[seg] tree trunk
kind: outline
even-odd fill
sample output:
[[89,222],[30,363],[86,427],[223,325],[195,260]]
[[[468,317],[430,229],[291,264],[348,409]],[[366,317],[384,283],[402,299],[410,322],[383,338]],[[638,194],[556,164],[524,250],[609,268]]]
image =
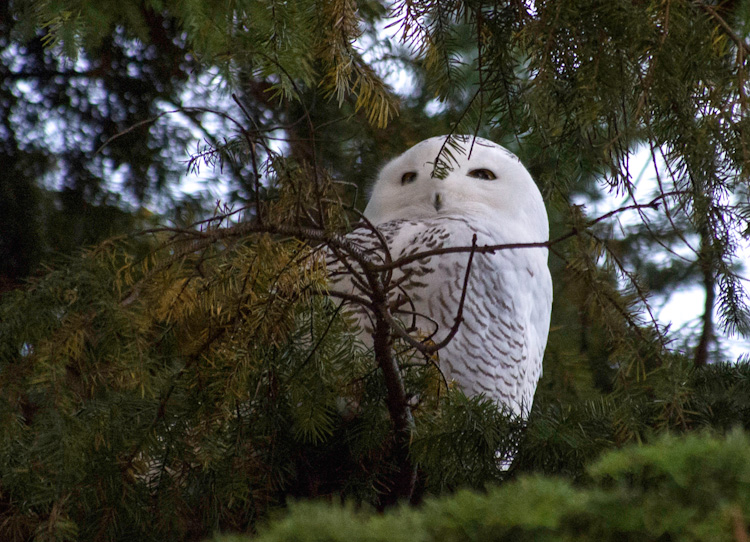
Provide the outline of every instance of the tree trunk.
[[701,245],[699,263],[702,272],[704,289],[706,294],[704,306],[704,312],[702,316],[702,330],[700,339],[695,351],[694,360],[694,365],[698,367],[706,365],[709,359],[709,349],[714,337],[714,327],[713,312],[716,294],[715,291],[715,279],[712,262],[710,254],[711,250],[711,240],[710,236],[705,228],[701,228]]

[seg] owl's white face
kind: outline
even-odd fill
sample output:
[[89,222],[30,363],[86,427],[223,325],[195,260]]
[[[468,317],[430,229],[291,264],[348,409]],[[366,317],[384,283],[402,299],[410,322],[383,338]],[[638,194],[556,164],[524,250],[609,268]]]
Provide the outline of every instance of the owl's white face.
[[472,146],[472,136],[453,136],[461,145],[461,149],[450,149],[453,160],[444,153],[440,160],[452,169],[444,178],[433,177],[434,166],[446,136],[439,136],[422,141],[385,165],[374,185],[369,202],[364,212],[365,217],[376,225],[398,219],[418,220],[448,216],[475,218],[500,227],[513,229],[512,236],[520,242],[547,241],[549,233],[546,210],[539,190],[528,172],[515,155],[489,140],[476,138]]

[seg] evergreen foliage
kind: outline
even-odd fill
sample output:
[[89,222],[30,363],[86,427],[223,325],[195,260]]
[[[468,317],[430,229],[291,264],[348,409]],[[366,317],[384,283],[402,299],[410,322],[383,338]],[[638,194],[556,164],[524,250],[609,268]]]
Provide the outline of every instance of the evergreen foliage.
[[[137,42],[120,27],[107,34],[96,47],[89,47],[74,61],[43,45],[44,29],[23,23],[22,13],[36,13],[29,2],[3,2],[0,6],[0,143],[4,172],[0,184],[0,291],[18,285],[24,278],[39,271],[40,265],[116,234],[132,231],[149,226],[126,203],[142,204],[178,181],[184,171],[183,157],[163,150],[184,147],[192,137],[189,129],[175,117],[160,116],[164,110],[181,108],[183,93],[198,67],[187,51],[173,16],[147,11],[143,30],[151,39]],[[200,127],[201,116],[196,114],[191,125]]]
[[[129,244],[109,243],[37,281],[26,290],[7,293],[0,314],[2,342],[0,471],[2,475],[3,538],[72,540],[137,538],[147,540],[202,538],[214,530],[245,531],[291,497],[329,496],[376,506],[388,488],[396,465],[390,449],[391,429],[382,377],[367,353],[353,339],[337,305],[324,295],[324,269],[292,263],[311,256],[308,248],[294,240],[272,242],[266,234],[233,236],[224,228],[222,245],[191,241],[161,240],[164,250],[141,248],[146,257],[134,261]],[[589,483],[596,475],[584,467],[605,450],[634,442],[650,442],[661,433],[750,426],[747,386],[750,379],[750,364],[695,367],[679,356],[641,382],[629,381],[609,396],[595,401],[563,404],[542,393],[527,424],[507,417],[482,397],[468,399],[456,390],[445,390],[433,365],[405,351],[399,355],[408,395],[416,398],[411,457],[419,472],[417,498],[467,486],[482,490],[529,472],[567,477]],[[518,452],[508,473],[497,460],[502,450]],[[654,456],[670,449],[658,438]],[[522,486],[531,499],[536,489]],[[552,521],[540,510],[539,521]]]
[[[2,537],[10,539],[43,538],[70,540],[132,537],[147,540],[200,537],[213,529],[244,530],[290,496],[339,494],[375,504],[394,467],[388,448],[390,430],[381,375],[352,336],[337,307],[324,295],[324,270],[294,263],[309,256],[309,249],[292,240],[280,244],[261,234],[252,242],[234,237],[220,247],[208,242],[202,251],[173,242],[139,260],[132,260],[130,245],[107,244],[37,281],[26,290],[7,293],[0,315],[2,341],[0,470],[3,490]],[[500,439],[494,405],[482,400],[457,399],[440,411],[434,395],[440,384],[433,364],[413,363],[404,376],[410,396],[424,395],[416,412],[416,449],[422,449],[425,471],[435,470],[434,485],[459,485],[458,466],[438,457],[459,435],[463,446],[476,446],[471,459],[474,484],[484,484],[484,474],[496,475],[495,451]],[[409,353],[402,354],[402,364],[409,365]],[[450,417],[450,425],[436,421]]]
[[[417,0],[389,5],[371,1],[38,0],[1,7],[0,143],[8,158],[0,196],[0,275],[11,283],[0,300],[0,540],[201,540],[215,532],[252,532],[295,498],[341,499],[346,505],[294,504],[290,515],[263,531],[261,539],[559,540],[746,539],[750,413],[750,360],[727,364],[715,341],[714,308],[725,330],[748,332],[747,298],[735,254],[749,229],[747,63],[750,6],[742,2],[587,0],[504,2]],[[387,316],[382,294],[391,274],[366,265],[342,236],[357,220],[362,186],[383,159],[428,136],[451,132],[480,133],[515,150],[544,188],[553,233],[550,248],[556,300],[544,371],[529,420],[514,419],[481,397],[467,398],[441,378],[431,348]],[[172,151],[192,137],[176,113],[206,138],[187,165],[233,181],[232,205],[217,205],[212,215],[176,207],[161,214],[126,212],[106,184],[115,172],[142,203],[174,180],[183,166]],[[321,247],[359,262],[370,285],[360,296],[380,325],[373,354],[356,341],[340,302],[328,296]],[[706,291],[706,314],[684,349],[654,319],[647,291],[666,292],[696,280]],[[660,173],[654,195],[638,196],[631,154],[639,146],[649,151]],[[584,194],[593,201],[608,191],[631,196],[627,206],[597,218],[577,203]],[[415,80],[417,89],[399,98],[384,81],[395,61]],[[64,252],[120,234],[35,274],[38,265],[53,248]],[[68,138],[58,147],[46,139],[44,111],[55,111]],[[361,510],[386,507],[399,499],[424,506],[372,515]],[[639,224],[619,231],[618,218],[627,211],[639,212]],[[55,171],[66,179],[61,191],[39,188]],[[208,96],[222,85],[233,92],[219,108]],[[197,107],[183,106],[183,97],[207,83]],[[388,42],[381,34],[387,15],[400,41]],[[37,208],[46,209],[42,221],[30,220]],[[88,218],[66,219],[83,208]]]
[[[606,454],[587,468],[590,478],[586,484],[577,485],[558,477],[527,476],[483,493],[461,491],[452,496],[429,500],[421,508],[395,510],[382,515],[324,503],[298,503],[291,506],[288,516],[273,522],[252,540],[263,542],[286,541],[335,541],[354,540],[377,541],[405,540],[414,541],[629,541],[683,540],[688,541],[737,541],[746,539],[747,514],[750,509],[750,486],[749,481],[750,441],[744,432],[733,432],[722,439],[701,433],[682,438],[666,436],[649,446],[632,446]],[[241,542],[250,538],[239,536],[214,537],[215,542]]]

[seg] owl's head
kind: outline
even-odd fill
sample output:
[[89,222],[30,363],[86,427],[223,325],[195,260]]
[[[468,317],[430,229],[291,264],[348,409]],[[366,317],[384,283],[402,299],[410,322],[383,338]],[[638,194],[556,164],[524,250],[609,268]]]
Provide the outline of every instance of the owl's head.
[[501,146],[485,139],[468,136],[452,136],[447,145],[445,135],[422,141],[385,165],[374,184],[364,215],[375,225],[398,219],[411,219],[418,220],[443,216],[457,216],[476,219],[505,228],[513,228],[513,237],[523,241],[543,241],[548,239],[548,221],[543,199],[533,179],[518,158]]

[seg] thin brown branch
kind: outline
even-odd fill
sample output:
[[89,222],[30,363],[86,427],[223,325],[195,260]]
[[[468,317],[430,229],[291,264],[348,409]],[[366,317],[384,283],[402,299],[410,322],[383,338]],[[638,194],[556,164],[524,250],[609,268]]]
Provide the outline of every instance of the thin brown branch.
[[373,306],[371,301],[361,296],[345,292],[341,292],[336,290],[329,290],[323,294],[332,297],[341,299],[364,307],[373,310]]
[[[624,265],[615,252],[610,249],[607,243],[600,239],[591,232],[587,232],[589,236],[602,246],[603,246],[610,258],[614,261],[621,273],[627,277],[629,281],[633,286],[639,299],[643,304],[653,325],[657,332],[661,346],[666,349],[666,340],[660,330],[659,325],[648,301],[646,293],[641,287],[632,273],[626,270]],[[624,311],[619,311],[624,315]]]
[[381,506],[387,506],[396,502],[400,499],[410,499],[416,483],[416,469],[409,457],[409,445],[411,441],[414,422],[412,416],[399,366],[393,354],[393,329],[388,308],[388,295],[382,284],[378,282],[370,269],[364,269],[372,287],[371,296],[374,310],[375,324],[373,335],[373,343],[376,362],[382,372],[387,392],[386,401],[393,429],[393,450],[397,471],[393,478],[390,490],[381,500]]
[[430,353],[436,352],[445,347],[455,336],[463,320],[463,312],[468,286],[473,259],[477,247],[476,243],[477,239],[477,235],[475,233],[472,238],[472,249],[469,255],[464,278],[461,295],[454,323],[447,336],[437,344],[431,345],[426,349]]
[[726,33],[735,43],[739,47],[743,49],[746,53],[750,53],[750,45],[738,35],[736,33],[721,15],[715,10],[713,6],[706,4],[699,0],[695,0],[694,4],[701,8],[709,14],[722,28]]
[[[490,245],[451,247],[446,247],[427,250],[401,257],[390,264],[377,265],[373,268],[378,271],[383,271],[389,269],[400,268],[412,262],[433,256],[447,254],[473,252],[484,254],[493,253],[499,250],[507,250],[529,248],[548,248],[580,234],[585,230],[574,228],[568,232],[552,240],[541,242],[509,243]],[[656,209],[658,201],[679,193],[680,192],[668,192],[658,196],[646,204],[634,204],[618,208],[586,223],[586,229],[614,215],[630,210],[647,208]]]
[[700,228],[701,248],[701,256],[698,263],[701,271],[705,293],[704,312],[701,318],[701,322],[702,326],[700,338],[694,353],[694,366],[699,367],[706,365],[709,359],[709,348],[714,336],[714,326],[713,313],[716,295],[716,282],[715,273],[710,255],[711,249],[711,237],[707,227],[705,225]]

